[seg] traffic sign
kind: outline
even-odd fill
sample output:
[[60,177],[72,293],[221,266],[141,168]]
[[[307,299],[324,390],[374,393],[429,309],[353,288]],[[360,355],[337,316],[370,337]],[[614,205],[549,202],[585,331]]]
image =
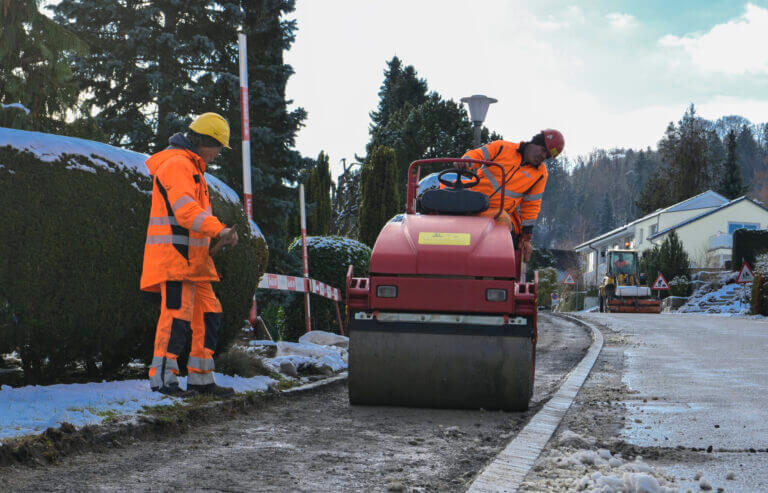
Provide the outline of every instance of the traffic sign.
[[552,292],[551,295],[551,300],[554,302],[558,300],[558,296],[557,292]]
[[753,271],[749,266],[745,260],[737,278],[736,283],[751,283],[754,279]]
[[668,284],[662,273],[659,273],[659,275],[652,287],[653,290],[668,290],[670,289]]
[[576,283],[575,279],[569,271],[562,282],[562,284],[569,285],[575,285]]

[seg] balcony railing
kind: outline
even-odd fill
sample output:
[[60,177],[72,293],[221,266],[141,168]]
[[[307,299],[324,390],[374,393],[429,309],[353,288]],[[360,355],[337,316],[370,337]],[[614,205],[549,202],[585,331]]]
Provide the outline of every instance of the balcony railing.
[[710,236],[709,241],[709,251],[720,249],[732,249],[732,235],[727,233],[720,233],[715,235]]

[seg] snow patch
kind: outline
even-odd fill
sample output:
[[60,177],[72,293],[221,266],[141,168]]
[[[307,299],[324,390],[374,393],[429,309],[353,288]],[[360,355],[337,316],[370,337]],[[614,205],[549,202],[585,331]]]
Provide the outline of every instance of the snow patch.
[[28,115],[30,114],[30,110],[20,103],[16,103],[6,104],[0,103],[0,107],[4,109],[10,108],[14,108],[19,109],[23,111]]

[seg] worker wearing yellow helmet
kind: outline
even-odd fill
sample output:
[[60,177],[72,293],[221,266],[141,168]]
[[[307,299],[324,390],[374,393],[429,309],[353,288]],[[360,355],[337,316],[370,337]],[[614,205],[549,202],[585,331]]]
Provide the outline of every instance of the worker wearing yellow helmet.
[[[153,180],[152,202],[145,246],[140,288],[145,291],[160,293],[162,301],[160,316],[156,330],[153,359],[149,371],[150,388],[165,394],[182,396],[198,393],[226,396],[234,393],[232,388],[216,386],[213,374],[215,353],[222,316],[222,307],[211,287],[211,282],[220,279],[209,253],[210,239],[219,237],[222,244],[236,245],[239,239],[236,230],[223,224],[212,212],[205,175],[206,166],[216,158],[223,147],[229,148],[230,129],[226,119],[215,113],[205,113],[194,119],[186,133],[177,133],[169,139],[170,147],[151,156],[145,163]],[[187,335],[190,331],[192,340],[188,369],[187,391],[182,390],[179,385],[178,355],[185,349]]]

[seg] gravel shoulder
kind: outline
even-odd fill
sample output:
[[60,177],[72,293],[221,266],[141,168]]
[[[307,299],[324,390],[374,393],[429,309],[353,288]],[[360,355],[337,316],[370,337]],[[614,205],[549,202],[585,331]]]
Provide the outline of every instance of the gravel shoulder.
[[179,489],[243,491],[313,491],[322,490],[463,491],[471,480],[506,444],[558,387],[565,374],[580,360],[591,341],[586,330],[570,322],[545,315],[540,318],[540,337],[537,352],[537,376],[532,408],[526,413],[516,413],[349,406],[344,381],[310,392],[276,397],[234,415],[223,413],[219,420],[191,427],[187,432],[156,437],[128,438],[113,446],[66,458],[56,465],[44,467],[15,466],[0,469],[0,489],[18,491],[84,490],[153,490]]

